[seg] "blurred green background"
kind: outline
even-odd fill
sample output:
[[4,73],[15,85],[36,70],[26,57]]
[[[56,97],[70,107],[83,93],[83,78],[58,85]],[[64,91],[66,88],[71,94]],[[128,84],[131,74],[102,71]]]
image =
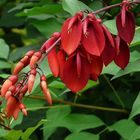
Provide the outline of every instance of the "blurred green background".
[[[42,94],[39,87],[39,78],[37,78],[33,91],[30,96],[25,97],[24,102],[27,107],[28,113],[28,117],[23,117],[21,113],[16,121],[12,119],[6,119],[1,112],[0,119],[0,140],[77,140],[112,140],[110,139],[119,140],[133,140],[140,139],[140,92],[139,94],[140,88],[140,5],[133,5],[131,10],[134,14],[136,19],[136,31],[134,39],[130,45],[131,55],[130,62],[125,70],[121,70],[113,63],[103,69],[102,74],[97,82],[89,81],[86,87],[82,91],[77,94],[70,92],[60,80],[59,78],[55,79],[51,73],[46,59],[44,60],[40,66],[43,69],[48,81],[50,91],[54,101],[53,106],[50,107],[42,98]],[[36,50],[40,48],[44,41],[48,39],[54,31],[60,31],[63,23],[67,18],[75,14],[77,11],[86,9],[90,11],[94,11],[109,5],[121,2],[121,0],[80,0],[82,1],[74,0],[0,0],[0,83],[2,84],[5,79],[10,75],[15,65],[26,52],[32,49]],[[113,34],[117,34],[115,20],[115,16],[119,13],[120,9],[118,8],[114,8],[106,12],[100,13],[98,16],[102,18],[103,22]],[[2,104],[0,107],[2,113],[5,106],[5,101],[1,98]],[[11,124],[11,130],[6,130],[3,125]]]

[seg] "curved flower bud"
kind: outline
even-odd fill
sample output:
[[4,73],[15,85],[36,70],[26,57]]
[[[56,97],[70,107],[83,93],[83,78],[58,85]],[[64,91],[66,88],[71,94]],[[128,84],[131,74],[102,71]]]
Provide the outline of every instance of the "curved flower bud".
[[18,78],[18,76],[17,75],[13,75],[9,77],[3,84],[1,90],[1,96],[5,96],[5,95],[9,88],[17,82]]
[[36,69],[32,69],[29,76],[28,81],[28,92],[30,93],[32,90],[34,84],[36,73]]
[[37,51],[39,52],[35,52],[31,58],[30,60],[30,64],[29,64],[31,69],[34,68],[35,68],[35,64],[38,62],[42,55],[41,51]]
[[46,79],[45,75],[42,75],[40,79],[40,86],[45,96],[45,98],[48,102],[51,106],[52,104],[52,99],[49,91],[47,87],[46,80]]

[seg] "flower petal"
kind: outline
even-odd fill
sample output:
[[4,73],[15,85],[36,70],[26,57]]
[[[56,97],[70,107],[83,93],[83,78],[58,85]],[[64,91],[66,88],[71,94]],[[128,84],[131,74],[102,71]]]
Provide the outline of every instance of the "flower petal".
[[66,61],[66,53],[62,50],[60,50],[57,54],[58,61],[59,65],[59,75],[62,80],[63,74],[63,68]]
[[49,65],[52,72],[55,78],[56,77],[59,75],[59,65],[57,56],[56,52],[56,48],[53,48],[49,53],[47,56]]
[[102,71],[103,66],[103,62],[101,58],[102,57],[92,56],[91,55],[90,68],[90,75],[91,79],[96,81],[98,78],[98,77]]
[[87,52],[93,55],[100,56],[104,48],[105,44],[104,34],[100,24],[98,22],[94,21],[90,22],[87,29],[87,33],[82,35],[82,41],[83,45]]
[[108,39],[106,39],[106,42],[105,47],[102,53],[102,59],[105,65],[106,66],[113,61],[113,60],[116,55],[116,51],[114,47],[112,47],[112,43],[111,45]]
[[130,44],[134,36],[135,30],[135,21],[133,13],[130,12],[126,10],[126,14],[124,27],[122,24],[121,14],[118,14],[116,19],[116,23],[118,31],[118,35],[125,41]]
[[81,60],[81,65],[82,65],[80,77],[78,76],[77,71],[76,57],[75,56],[68,58],[68,59],[65,63],[63,71],[63,81],[70,90],[74,92],[78,92],[80,90],[84,88],[87,83],[89,76],[89,65],[87,61],[83,58]]
[[69,55],[73,52],[75,51],[79,44],[81,39],[82,31],[82,24],[81,20],[77,19],[75,23],[74,22],[71,28],[71,29],[68,30],[69,23],[71,20],[71,18],[70,18],[66,20],[62,27],[61,35],[61,39],[62,47],[67,54]]
[[129,48],[126,42],[122,40],[121,39],[120,46],[120,52],[118,54],[114,59],[115,63],[122,69],[124,69],[127,65],[129,63],[130,53]]

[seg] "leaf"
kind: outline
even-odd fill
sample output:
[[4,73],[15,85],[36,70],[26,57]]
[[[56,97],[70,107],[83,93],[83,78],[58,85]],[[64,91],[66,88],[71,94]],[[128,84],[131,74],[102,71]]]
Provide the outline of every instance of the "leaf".
[[7,78],[11,75],[9,74],[2,73],[1,75],[0,73],[0,77],[3,78]]
[[99,81],[97,81],[89,80],[87,84],[84,88],[84,90],[83,88],[81,92],[80,90],[80,93],[84,92],[89,89],[98,85],[99,83]]
[[46,116],[48,121],[44,124],[43,132],[44,138],[44,140],[48,140],[48,139],[51,135],[54,131],[55,132],[56,129],[59,125],[59,121],[60,123],[62,119],[69,114],[71,110],[69,106],[60,106],[56,105],[58,106],[54,106],[54,108],[50,109],[47,111],[47,115]]
[[92,134],[92,133],[85,132],[81,132],[79,133],[73,133],[69,135],[64,139],[67,140],[87,140],[85,139],[92,140],[99,140],[99,135]]
[[71,132],[79,132],[86,129],[99,127],[100,126],[104,125],[104,124],[99,118],[94,115],[77,114],[76,114],[76,113],[74,114],[70,114],[64,118],[60,124],[60,126],[68,128]]
[[103,23],[109,30],[112,34],[117,35],[117,33],[116,20],[114,19],[112,20],[107,20],[104,22]]
[[140,138],[140,127],[138,127],[131,135],[128,140],[139,140]]
[[61,24],[54,18],[51,18],[46,20],[40,21],[36,20],[32,21],[32,25],[36,28],[37,28],[40,33],[42,34],[47,38],[49,38],[52,34],[54,32],[59,32],[61,28]]
[[48,5],[44,5],[39,7],[34,7],[30,9],[24,9],[24,11],[17,14],[19,16],[28,16],[39,15],[43,13],[50,14],[54,14],[62,12],[62,8],[60,4],[46,4]]
[[110,63],[108,66],[104,67],[104,68],[102,72],[102,74],[105,74],[116,75],[117,73],[120,69],[114,62]]
[[63,0],[62,3],[63,9],[72,15],[73,15],[77,12],[87,10],[92,11],[92,9],[91,9],[86,5],[80,1],[76,0]]
[[129,118],[132,118],[137,115],[140,114],[140,91],[139,93],[133,104],[131,112],[129,116]]
[[41,120],[35,127],[31,127],[26,130],[22,135],[23,136],[21,136],[23,140],[28,140],[31,134],[39,127],[46,122],[45,120]]
[[[11,64],[2,60],[0,60],[0,69],[10,69],[11,68]],[[1,50],[0,52],[1,54]]]
[[138,127],[132,120],[122,119],[124,120],[121,120],[117,122],[111,126],[109,126],[109,129],[112,131],[116,131],[119,135],[123,137],[123,138],[128,140],[132,134]]
[[4,137],[7,138],[9,140],[19,140],[22,134],[23,134],[22,130],[12,130],[8,133],[9,134]]
[[134,62],[129,63],[127,67],[123,70],[118,71],[117,74],[111,79],[113,80],[124,75],[134,72],[139,72],[140,70],[140,59],[139,59]]
[[0,39],[0,58],[2,58],[7,59],[9,54],[9,47],[3,39]]
[[133,41],[132,41],[130,46],[132,47],[133,46],[139,45],[140,43],[140,38],[139,40],[140,34],[140,27],[137,27],[135,31],[135,35],[134,36]]

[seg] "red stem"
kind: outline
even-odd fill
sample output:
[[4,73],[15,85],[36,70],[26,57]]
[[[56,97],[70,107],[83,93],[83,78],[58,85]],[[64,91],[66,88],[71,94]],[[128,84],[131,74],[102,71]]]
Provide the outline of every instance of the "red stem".
[[[107,6],[101,9],[97,10],[92,13],[96,14],[99,14],[101,12],[106,11],[113,8],[118,7],[123,3],[118,3],[116,4],[112,4],[114,5]],[[140,4],[140,2],[128,2],[131,4]]]

